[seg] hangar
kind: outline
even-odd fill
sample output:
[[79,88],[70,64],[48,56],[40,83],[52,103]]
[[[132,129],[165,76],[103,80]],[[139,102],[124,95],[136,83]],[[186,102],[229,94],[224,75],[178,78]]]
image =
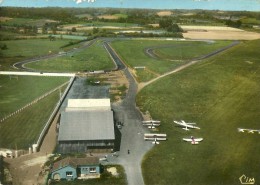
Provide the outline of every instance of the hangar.
[[110,99],[69,99],[68,104],[64,112],[61,113],[60,123],[58,131],[58,151],[61,153],[66,153],[85,152],[95,150],[110,150],[114,148],[114,143],[115,137],[113,112],[110,105]]

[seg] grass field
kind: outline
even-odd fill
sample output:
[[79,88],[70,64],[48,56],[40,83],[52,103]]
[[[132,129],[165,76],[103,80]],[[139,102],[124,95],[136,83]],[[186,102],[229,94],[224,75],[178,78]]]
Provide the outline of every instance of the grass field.
[[[235,185],[240,184],[239,177],[244,174],[249,177],[254,177],[258,184],[260,180],[259,155],[260,149],[259,134],[238,133],[237,128],[245,128],[260,129],[260,106],[259,102],[260,98],[260,54],[258,51],[260,48],[260,40],[242,43],[228,51],[207,61],[202,62],[177,73],[164,78],[144,88],[138,95],[137,100],[137,104],[144,113],[148,109],[153,118],[161,120],[160,133],[167,133],[167,140],[156,146],[145,156],[142,166],[145,183],[151,185],[166,185],[171,184],[186,185],[190,184],[197,185],[217,185],[221,184],[226,185]],[[202,130],[194,130],[186,131],[173,124],[173,120],[182,120],[196,122]],[[182,137],[190,137],[191,135],[197,137],[203,137],[204,141],[198,145],[192,145],[182,141]]]
[[260,24],[260,20],[255,18],[242,18],[241,20],[243,24],[248,24],[259,25]]
[[2,56],[0,64],[0,70],[12,70],[14,69],[10,66],[14,63],[25,59],[35,57],[46,55],[53,53],[57,53],[57,52],[61,51],[60,47],[65,45],[69,43],[71,41],[69,40],[63,39],[59,39],[55,41],[51,41],[47,39],[27,39],[25,40],[17,40],[1,41],[0,43],[4,43],[6,44],[8,49],[2,51],[3,56]]
[[90,26],[101,27],[105,26],[120,27],[134,27],[138,26],[137,24],[129,23],[125,23],[111,22],[107,22],[93,21],[95,22],[85,24],[84,26]]
[[[48,96],[17,114],[6,120],[0,124],[0,147],[9,148],[28,149],[28,146],[32,144],[38,139],[39,134],[49,117],[59,98],[59,93],[58,91]],[[0,76],[1,85],[0,98],[0,112],[1,118],[5,115],[19,109],[28,103],[40,96],[46,93],[50,90],[60,85],[68,80],[68,78],[52,77],[25,77],[19,76],[18,79],[13,79],[9,80],[9,77],[4,76]]]
[[219,49],[231,42],[222,41],[214,42],[210,42],[206,43],[197,41],[199,42],[190,42],[181,44],[177,42],[175,43],[177,44],[170,46],[172,47],[160,48],[156,49],[154,52],[158,57],[170,60],[189,60],[195,58],[200,57],[207,54]]
[[57,22],[57,21],[45,19],[39,19],[23,18],[12,18],[10,19],[1,23],[4,25],[10,26],[17,25],[24,25],[37,26],[41,26],[45,24],[45,23],[56,22]]
[[68,78],[62,77],[42,77],[20,76],[13,76],[1,75],[0,78],[0,119],[9,114],[21,108],[30,102],[51,90],[65,82],[68,81]]
[[85,71],[102,70],[106,69],[110,70],[114,68],[115,68],[115,66],[107,52],[103,46],[101,42],[97,42],[91,46],[90,47],[79,52],[76,52],[72,55],[63,56],[58,58],[45,60],[38,62],[30,63],[25,66],[27,67],[39,70],[55,72],[76,72],[81,71],[79,72]]
[[[211,52],[232,43],[228,41],[220,41],[212,43],[204,42],[187,41],[183,42],[179,41],[173,41],[151,40],[128,40],[126,41],[117,41],[112,43],[113,47],[125,62],[131,67],[140,66],[144,66],[150,70],[156,73],[162,74],[171,70],[185,63],[184,59],[186,60],[194,58]],[[163,46],[170,46],[172,47],[156,49],[155,51],[163,58],[161,59],[154,59],[145,54],[145,48],[154,47],[160,47]],[[141,82],[146,81],[151,79],[154,75],[145,75],[144,76],[142,72],[141,76],[137,76],[137,79]],[[147,76],[151,76],[148,79]],[[170,54],[167,53],[170,52]]]

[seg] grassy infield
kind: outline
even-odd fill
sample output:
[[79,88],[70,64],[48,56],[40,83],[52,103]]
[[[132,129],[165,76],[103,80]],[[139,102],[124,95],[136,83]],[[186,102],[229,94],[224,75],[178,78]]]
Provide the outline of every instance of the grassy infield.
[[[259,98],[260,100],[260,87],[259,83],[260,79],[259,47],[260,41],[245,42],[234,48],[219,55],[188,68],[176,74],[171,75],[160,80],[144,88],[137,96],[137,104],[144,113],[148,109],[153,118],[162,120],[162,124],[159,133],[167,133],[169,140],[155,147],[145,156],[142,166],[145,183],[150,185],[187,184],[239,184],[239,177],[245,174],[250,177],[255,177],[259,182],[259,176],[260,172],[258,163],[260,158],[258,156],[260,144],[256,141],[260,138],[258,134],[238,133],[237,127],[259,129],[260,111]],[[156,45],[154,41],[149,42],[137,41],[129,41],[127,42],[119,42],[112,44],[116,49],[124,60],[131,66],[143,65],[157,73],[162,73],[180,64],[179,62],[173,62],[149,59],[141,52],[142,48],[149,46]],[[171,59],[179,59],[184,58],[188,59],[195,54],[204,54],[216,49],[228,43],[226,42],[220,42],[215,45],[196,44],[188,46],[182,46],[182,53],[176,49],[171,48],[157,49],[155,52],[161,57]],[[173,120],[179,120],[182,119],[197,122],[201,130],[184,131],[173,124]],[[201,145],[195,146],[183,142],[181,138],[192,136],[205,138]],[[143,81],[148,80],[143,78],[139,76],[139,81]],[[123,50],[126,46],[131,49]],[[135,52],[135,56],[130,54]]]
[[87,49],[80,52],[77,52],[73,54],[69,54],[66,56],[59,57],[54,59],[50,59],[39,62],[30,63],[26,65],[26,66],[30,68],[34,68],[45,71],[57,72],[65,72],[90,71],[104,69],[112,70],[115,66],[111,61],[110,57],[107,53],[100,41],[98,41]]
[[[257,182],[259,182],[259,151],[260,143],[256,141],[260,138],[258,134],[238,133],[237,127],[259,129],[260,111],[260,84],[259,86],[260,77],[259,49],[260,40],[243,43],[224,53],[186,69],[176,74],[171,75],[156,82],[145,88],[138,94],[137,101],[138,106],[144,111],[149,110],[154,119],[162,120],[162,125],[160,128],[160,132],[168,134],[168,140],[160,145],[153,148],[145,157],[142,165],[144,177],[146,184],[164,185],[169,184],[238,184],[240,183],[238,178],[244,174],[250,177],[254,177]],[[187,132],[175,126],[172,122],[180,119],[197,122],[202,130],[193,130]],[[204,141],[199,146],[191,146],[190,144],[182,142],[182,137],[192,136],[199,137],[203,137]]]
[[59,48],[69,43],[71,41],[66,39],[62,39],[62,40],[58,39],[55,41],[51,41],[47,39],[29,39],[27,40],[15,40],[1,41],[1,43],[5,43],[6,44],[8,49],[6,50],[2,50],[3,56],[1,57],[0,70],[15,70],[12,68],[12,64],[16,62],[24,60],[28,58],[30,58],[47,55],[53,53],[57,53],[62,50]]
[[[182,65],[188,61],[185,60],[189,59],[207,54],[216,50],[230,43],[230,41],[219,41],[215,43],[198,42],[190,41],[181,42],[175,41],[148,40],[137,40],[133,41],[120,41],[112,43],[113,47],[114,47],[121,57],[130,67],[141,66],[145,66],[151,71],[145,70],[137,70],[136,72],[137,76],[137,80],[140,82],[148,81],[157,76],[155,74],[162,74],[168,71],[172,70],[178,66]],[[149,57],[145,54],[145,48],[153,47],[156,46],[172,46],[168,48],[163,48],[156,50],[154,52],[162,58],[167,58],[167,60],[159,59],[153,59]],[[173,59],[174,61],[170,61]]]
[[[246,174],[250,177],[258,177],[259,172],[258,163],[259,144],[255,141],[260,137],[256,134],[237,133],[237,127],[258,128],[259,115],[260,107],[258,102],[260,98],[259,74],[259,41],[253,41],[244,43],[220,55],[158,81],[142,90],[138,95],[137,99],[137,103],[143,111],[149,110],[153,118],[162,120],[161,132],[167,133],[168,137],[167,141],[153,148],[145,157],[143,164],[145,184],[235,184],[239,183],[238,179],[242,174]],[[141,52],[140,48],[156,45],[155,41],[134,41],[136,42],[127,41],[114,43],[112,44],[129,66],[144,65],[156,73],[163,73],[181,64],[181,62],[175,62],[150,59]],[[172,123],[173,119],[176,120],[183,119],[197,122],[202,130],[193,130],[188,132],[176,127]],[[199,146],[192,146],[181,141],[182,137],[190,136],[191,135],[204,137],[205,140]],[[189,50],[185,50],[185,53],[176,52],[167,57],[184,57]],[[216,49],[217,46],[209,45],[203,49],[206,53]],[[168,49],[159,49],[155,52],[164,57]],[[132,53],[139,57],[138,61],[133,57]],[[227,42],[219,42],[220,46],[227,44]],[[126,51],[125,46],[130,49]],[[139,81],[146,81],[140,78]],[[160,42],[160,45],[165,43]]]

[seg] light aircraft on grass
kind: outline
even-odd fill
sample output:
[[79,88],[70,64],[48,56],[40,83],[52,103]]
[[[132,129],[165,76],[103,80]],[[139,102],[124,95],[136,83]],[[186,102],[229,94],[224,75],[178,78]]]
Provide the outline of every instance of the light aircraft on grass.
[[152,144],[159,144],[160,142],[158,141],[165,141],[167,136],[166,134],[144,134],[144,140],[152,140],[153,141]]
[[192,144],[199,144],[199,142],[200,142],[204,139],[202,138],[194,138],[192,135],[191,138],[183,138],[184,141],[189,142]]
[[148,126],[148,128],[153,129],[156,127],[160,126],[160,121],[156,120],[149,120],[147,121],[142,121],[143,125],[144,126]]
[[142,121],[143,124],[148,123],[160,123],[162,121],[156,120],[149,120],[147,121]]
[[160,126],[160,121],[152,120],[148,121],[142,121],[143,125],[144,126],[148,126],[148,128],[153,129],[156,127]]
[[190,130],[187,128],[197,129],[201,129],[198,127],[193,125],[197,124],[195,123],[188,123],[183,120],[179,121],[175,121],[173,122],[185,128],[182,129],[186,130]]
[[238,132],[243,132],[247,131],[248,133],[252,133],[252,134],[256,132],[258,132],[260,135],[260,130],[252,129],[238,128]]

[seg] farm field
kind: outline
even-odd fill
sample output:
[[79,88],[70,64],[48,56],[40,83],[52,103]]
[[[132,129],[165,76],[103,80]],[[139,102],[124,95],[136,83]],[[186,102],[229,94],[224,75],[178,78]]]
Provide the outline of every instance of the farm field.
[[189,39],[204,39],[223,40],[251,40],[260,39],[260,34],[255,32],[245,31],[240,29],[222,26],[195,26],[188,25],[184,26],[181,26],[183,30],[188,31],[184,33],[183,32],[183,37]]
[[90,23],[72,24],[70,24],[62,25],[62,29],[65,30],[73,28],[71,27],[76,27],[77,30],[86,30],[93,29],[93,27],[103,28],[108,28],[110,27],[111,29],[115,28],[119,29],[130,28],[142,28],[137,25],[137,24],[130,23],[126,23],[110,22],[104,22],[98,21],[94,21]]
[[48,23],[59,22],[57,21],[46,19],[39,19],[23,18],[13,18],[3,17],[1,18],[0,19],[1,24],[10,26],[15,25],[24,25],[37,26],[41,26],[45,24],[46,23]]
[[[112,47],[115,49],[125,63],[132,68],[136,66],[144,66],[150,71],[146,71],[146,74],[140,70],[137,71],[137,77],[138,81],[141,82],[147,81],[155,77],[154,74],[162,74],[171,70],[187,62],[186,60],[190,60],[196,57],[201,56],[219,49],[228,45],[232,42],[228,41],[209,42],[191,41],[177,41],[155,40],[126,40],[122,41],[116,41],[111,43]],[[163,59],[156,59],[149,56],[145,53],[145,48],[154,48],[156,53],[158,53]],[[171,54],[168,54],[168,51],[171,51]],[[138,77],[138,73],[142,73],[139,75]],[[148,75],[151,78],[147,78]]]
[[[167,133],[167,140],[156,146],[145,156],[142,166],[145,184],[154,185],[180,184],[184,185],[189,184],[199,185],[203,184],[214,185],[225,184],[234,185],[240,183],[239,178],[244,174],[250,177],[254,177],[257,183],[260,181],[259,177],[260,171],[258,163],[259,159],[260,146],[258,133],[252,134],[238,132],[237,128],[245,128],[260,129],[259,125],[260,115],[260,106],[259,102],[260,96],[260,56],[259,52],[260,40],[244,42],[224,53],[190,67],[182,71],[159,80],[141,90],[137,97],[137,104],[143,112],[148,110],[154,119],[162,120],[162,124],[159,128],[159,133]],[[201,129],[186,131],[176,126],[172,120],[182,120],[189,122],[196,122]],[[199,145],[193,145],[183,142],[182,138],[191,136],[205,138]]]
[[[55,92],[51,94],[34,104],[26,108],[19,113],[7,119],[0,124],[0,144],[1,148],[10,148],[15,149],[16,147],[19,149],[28,149],[29,145],[33,144],[38,138],[39,134],[50,115],[56,104],[59,99],[59,91],[55,91]],[[33,100],[42,95],[62,84],[68,80],[68,78],[52,77],[25,77],[19,76],[18,80],[15,79],[9,80],[9,77],[1,76],[1,88],[0,95],[1,99],[0,104],[0,108],[1,116],[17,110],[29,103]],[[65,87],[61,89],[62,91]]]
[[115,68],[115,66],[111,59],[109,55],[106,51],[101,42],[98,41],[88,48],[83,50],[79,52],[75,52],[75,53],[53,59],[42,60],[42,61],[30,63],[26,65],[26,67],[35,69],[40,70],[54,72],[76,72],[81,71],[79,72],[85,71],[102,70],[106,69],[110,70]]
[[63,49],[59,49],[70,42],[70,40],[62,39],[58,39],[54,41],[50,41],[49,39],[27,39],[23,40],[15,40],[1,41],[0,43],[2,43],[6,44],[8,49],[4,50],[2,50],[2,55],[3,53],[2,59],[0,63],[0,70],[12,70],[14,69],[10,66],[13,64],[20,61],[30,58],[42,56],[54,53],[57,53]]

